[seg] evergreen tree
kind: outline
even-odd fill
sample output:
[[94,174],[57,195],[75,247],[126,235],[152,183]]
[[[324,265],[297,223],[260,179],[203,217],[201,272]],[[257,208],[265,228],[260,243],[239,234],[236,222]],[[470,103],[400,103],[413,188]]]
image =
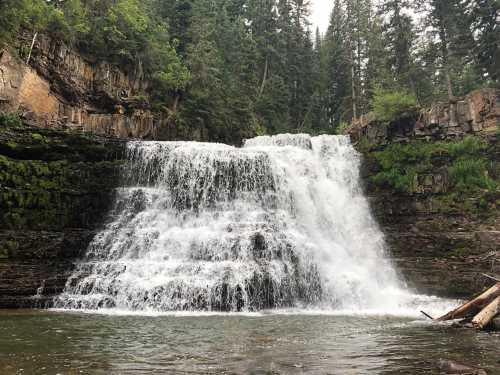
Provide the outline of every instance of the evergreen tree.
[[413,21],[406,13],[411,5],[408,0],[384,0],[378,12],[387,19],[384,25],[384,36],[387,46],[388,61],[396,84],[402,87],[410,87],[413,92],[414,84],[411,70],[413,63],[412,50],[415,43],[415,33]]
[[471,18],[472,28],[477,36],[477,42],[475,46],[475,50],[478,58],[478,63],[482,72],[487,74],[488,79],[494,82],[498,85],[500,81],[500,4],[499,0],[472,0],[472,13]]
[[351,120],[348,116],[349,110],[347,102],[351,94],[350,81],[351,74],[350,63],[350,53],[348,41],[347,23],[345,11],[340,0],[335,0],[334,7],[330,19],[328,30],[325,39],[325,43],[327,67],[326,73],[328,85],[326,99],[326,109],[330,130],[335,129],[341,122]]

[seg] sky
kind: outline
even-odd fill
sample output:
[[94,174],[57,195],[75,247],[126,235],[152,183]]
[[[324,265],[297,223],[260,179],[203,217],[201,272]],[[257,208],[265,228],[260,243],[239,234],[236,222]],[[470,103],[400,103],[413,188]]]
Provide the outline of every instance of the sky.
[[328,25],[330,13],[333,7],[334,0],[311,0],[311,17],[310,19],[312,24],[312,28],[313,32],[318,26],[321,33],[326,32]]

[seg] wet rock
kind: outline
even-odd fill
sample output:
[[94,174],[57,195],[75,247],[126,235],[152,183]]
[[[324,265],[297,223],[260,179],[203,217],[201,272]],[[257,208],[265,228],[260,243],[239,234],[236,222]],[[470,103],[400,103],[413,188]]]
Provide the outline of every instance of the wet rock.
[[28,127],[14,128],[0,127],[0,308],[50,306],[52,296],[61,292],[73,268],[73,260],[82,255],[111,206],[120,175],[124,150],[124,143],[104,139],[80,136],[65,132]]
[[487,372],[485,370],[468,366],[460,363],[448,360],[439,360],[438,364],[439,368],[443,374],[451,374],[474,375],[487,375]]

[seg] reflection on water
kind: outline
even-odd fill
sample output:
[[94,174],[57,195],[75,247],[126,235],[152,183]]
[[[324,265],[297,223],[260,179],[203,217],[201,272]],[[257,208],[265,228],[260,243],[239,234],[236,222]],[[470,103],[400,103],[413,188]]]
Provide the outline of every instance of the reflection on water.
[[0,312],[0,374],[235,374],[437,374],[436,362],[441,358],[456,360],[486,368],[493,374],[500,374],[500,335],[475,332],[401,318],[387,317],[350,317],[319,315],[267,315],[255,316],[233,315],[203,316],[114,316],[51,312]]

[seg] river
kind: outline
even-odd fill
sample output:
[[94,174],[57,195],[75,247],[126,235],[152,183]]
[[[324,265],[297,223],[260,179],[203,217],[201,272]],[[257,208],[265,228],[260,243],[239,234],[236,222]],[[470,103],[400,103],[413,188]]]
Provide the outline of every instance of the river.
[[145,315],[93,314],[77,312],[31,311],[0,312],[0,371],[1,375],[20,374],[287,374],[439,374],[438,359],[454,360],[485,368],[492,374],[500,374],[500,334],[492,334],[431,323],[413,318],[371,316],[349,316],[307,313],[210,314]]

